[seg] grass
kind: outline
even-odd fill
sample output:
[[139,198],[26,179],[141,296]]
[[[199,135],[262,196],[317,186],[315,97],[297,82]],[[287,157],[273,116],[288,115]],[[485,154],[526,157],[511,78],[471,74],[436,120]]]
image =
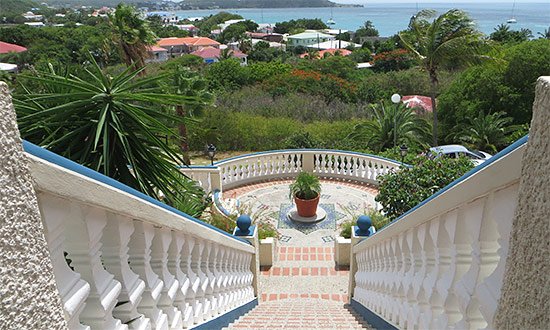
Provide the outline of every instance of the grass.
[[[190,155],[191,165],[210,165],[212,160],[202,152],[191,152]],[[229,158],[246,154],[254,153],[250,151],[225,151],[223,152],[217,152],[215,157],[214,162]]]

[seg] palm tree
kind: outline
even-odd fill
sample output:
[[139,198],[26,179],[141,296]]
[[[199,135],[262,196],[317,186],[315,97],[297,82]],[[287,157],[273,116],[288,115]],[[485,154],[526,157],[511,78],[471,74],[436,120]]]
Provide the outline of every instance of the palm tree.
[[538,32],[538,35],[541,37],[539,38],[545,39],[549,39],[550,41],[550,26],[549,28],[544,30],[544,32]]
[[18,114],[20,131],[24,138],[154,197],[176,206],[192,215],[199,215],[202,210],[204,192],[190,180],[182,175],[175,165],[183,162],[178,152],[167,144],[169,137],[177,138],[177,132],[165,123],[181,121],[178,117],[161,109],[179,104],[193,102],[196,97],[161,93],[160,87],[152,87],[167,76],[158,75],[137,80],[136,78],[143,69],[135,70],[131,67],[113,77],[104,74],[91,55],[90,64],[85,68],[82,77],[57,75],[54,71],[23,77],[34,83],[32,92],[24,86],[25,93],[14,96],[14,103]]
[[128,66],[134,65],[137,69],[145,66],[145,60],[148,56],[148,47],[154,44],[156,37],[150,28],[147,21],[141,19],[139,14],[134,7],[120,3],[113,14],[109,16],[114,32],[114,41],[120,48],[123,59]]
[[468,118],[466,126],[458,135],[459,139],[473,148],[489,152],[495,152],[505,146],[508,140],[507,135],[517,127],[508,125],[512,122],[513,118],[509,117],[505,117],[506,113],[504,112],[499,112],[487,115],[482,112],[480,112],[477,118]]
[[433,108],[433,144],[437,145],[438,126],[436,106],[436,95],[438,84],[438,72],[444,65],[454,65],[469,64],[481,58],[484,43],[481,32],[477,31],[472,21],[465,12],[453,8],[430,22],[429,19],[435,16],[435,12],[431,10],[423,10],[411,19],[408,31],[398,34],[401,40],[406,48],[412,52],[421,62],[423,67],[428,73],[431,84],[431,96]]
[[423,146],[428,143],[430,136],[430,127],[429,122],[415,114],[413,109],[408,108],[402,104],[397,105],[380,103],[372,106],[374,117],[373,119],[360,124],[356,125],[349,137],[366,143],[367,147],[377,152],[402,144]]
[[231,59],[233,58],[233,50],[230,49],[230,48],[226,48],[222,50],[221,50],[220,54],[218,58],[221,61]]
[[187,122],[192,122],[200,113],[203,109],[205,104],[211,103],[213,100],[213,96],[207,90],[208,85],[206,80],[202,79],[188,69],[180,66],[175,71],[172,85],[175,89],[175,94],[194,98],[189,102],[182,102],[176,106],[176,115],[181,118],[178,125],[180,148],[182,155],[185,164],[190,164],[189,151],[189,144]]

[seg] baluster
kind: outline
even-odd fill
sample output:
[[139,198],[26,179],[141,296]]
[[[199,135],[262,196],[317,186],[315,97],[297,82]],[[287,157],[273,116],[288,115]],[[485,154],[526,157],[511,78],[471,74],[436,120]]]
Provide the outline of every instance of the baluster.
[[190,289],[190,280],[186,273],[187,267],[187,254],[185,254],[184,247],[186,239],[185,235],[174,231],[172,234],[172,243],[168,251],[168,266],[169,270],[176,278],[179,284],[179,286],[174,299],[174,303],[181,312],[182,314],[182,323],[183,327],[189,327],[193,324],[192,317],[192,309],[186,299],[187,294]]
[[204,275],[204,277],[201,281],[201,286],[204,293],[203,306],[203,319],[206,320],[210,318],[212,310],[212,304],[211,306],[213,291],[211,290],[210,281],[211,275],[209,269],[209,261],[211,250],[212,241],[204,241],[204,248],[202,258],[201,256],[200,268]]
[[114,279],[114,275],[110,274],[103,268],[101,258],[101,238],[107,222],[105,211],[95,208],[85,206],[81,207],[71,203],[70,208],[70,217],[64,224],[69,233],[66,237],[68,252],[68,258],[72,260],[71,266],[90,284],[90,293],[80,317],[81,321],[93,328],[106,329],[125,329],[120,320],[114,318],[112,314],[121,290],[121,284]]
[[399,249],[398,236],[392,236],[391,239],[391,267],[390,269],[391,275],[390,287],[391,285],[390,293],[391,295],[389,309],[390,316],[388,319],[392,321],[393,323],[397,323],[397,319],[399,310],[399,298],[398,293],[400,281],[399,272],[402,266],[400,259],[401,254]]
[[146,329],[151,327],[150,320],[137,310],[145,289],[145,282],[139,278],[138,274],[134,273],[130,267],[128,261],[129,242],[134,229],[134,224],[130,218],[108,213],[107,216],[108,221],[104,231],[103,241],[103,260],[104,266],[110,273],[114,274],[116,280],[120,282],[123,287],[119,296],[119,301],[112,314],[133,329]]
[[404,328],[406,324],[407,306],[407,301],[406,296],[409,285],[408,286],[407,279],[408,279],[407,275],[411,267],[410,262],[408,245],[406,241],[406,233],[402,231],[399,235],[399,239],[398,241],[399,245],[400,257],[400,261],[401,267],[399,273],[399,278],[401,279],[398,292],[398,298],[400,307],[397,315],[397,319],[396,324]]
[[203,315],[205,307],[205,298],[204,285],[207,280],[206,276],[201,268],[201,264],[205,245],[203,240],[199,239],[195,240],[195,245],[193,249],[191,263],[191,267],[193,271],[196,275],[199,281],[195,293],[193,311],[194,309],[194,322],[197,323],[203,321]]
[[153,226],[149,224],[140,221],[134,220],[134,232],[129,242],[129,261],[130,267],[134,272],[138,274],[145,284],[145,289],[143,293],[142,299],[138,306],[138,311],[144,314],[150,319],[152,324],[155,329],[168,329],[168,317],[158,306],[159,301],[163,284],[157,274],[155,274],[151,267],[151,247],[153,238],[155,234]]
[[209,281],[212,293],[211,302],[212,316],[214,317],[219,314],[220,292],[220,288],[218,264],[218,260],[220,256],[220,249],[218,244],[212,242],[212,248],[209,260]]
[[[462,318],[457,325],[458,327],[481,328],[488,326],[479,312],[479,307],[476,301],[472,301],[472,296],[474,292],[480,269],[480,257],[481,253],[480,238],[481,229],[485,215],[485,208],[488,198],[484,197],[476,200],[463,206],[465,223],[461,222],[459,226],[464,227],[463,237],[461,241],[464,245],[461,254],[463,263],[468,262],[468,265],[464,265],[463,269],[466,270],[460,278],[457,278],[454,288],[455,295],[460,299],[459,305],[462,314]],[[472,306],[478,312],[467,314],[468,310],[472,310]]]
[[183,253],[184,258],[182,262],[182,266],[185,271],[186,268],[186,273],[189,280],[189,288],[186,295],[186,303],[189,305],[192,312],[190,319],[190,322],[195,323],[195,315],[201,313],[202,309],[202,305],[197,298],[197,294],[199,290],[200,283],[200,279],[195,272],[193,266],[193,253],[198,253],[193,250],[198,249],[195,243],[195,238],[192,236],[187,236],[184,244]]
[[216,246],[220,249],[216,259],[215,271],[214,273],[216,280],[216,286],[215,295],[217,302],[217,314],[222,314],[225,310],[225,295],[224,297],[225,288],[224,283],[225,279],[225,275],[223,267],[223,262],[225,254],[225,248],[222,246]]
[[418,298],[421,312],[421,317],[418,324],[419,324],[420,328],[431,328],[432,312],[432,307],[430,303],[430,298],[435,290],[435,287],[437,279],[437,275],[435,267],[435,244],[430,234],[431,224],[434,221],[438,219],[425,223],[419,227],[418,232],[420,246],[422,253],[423,272],[425,276],[422,282],[422,289],[419,294]]
[[63,307],[68,325],[68,329],[89,329],[89,327],[80,323],[79,318],[81,313],[84,308],[86,300],[90,292],[90,285],[86,281],[82,280],[80,274],[70,269],[64,255],[66,236],[64,221],[73,221],[67,218],[69,207],[69,201],[39,193],[38,198],[45,230],[45,234],[52,262],[55,280],[63,303]]
[[479,310],[487,324],[488,329],[493,326],[493,319],[498,305],[498,301],[501,295],[501,286],[503,281],[506,261],[509,248],[509,239],[512,227],[513,218],[517,207],[519,182],[515,184],[495,192],[490,197],[490,202],[488,207],[480,237],[481,247],[481,265],[480,274],[474,294],[474,298],[479,302]]
[[223,278],[221,286],[222,290],[222,295],[221,293],[222,299],[222,313],[229,309],[230,293],[230,276],[228,268],[228,264],[230,249],[226,248],[223,248],[223,252],[222,256],[221,265],[222,278]]
[[152,242],[151,253],[151,265],[152,269],[159,277],[163,281],[163,285],[158,305],[168,317],[169,326],[173,329],[178,329],[182,327],[182,317],[181,312],[175,305],[174,301],[179,288],[179,284],[174,275],[168,270],[168,252],[172,239],[172,234],[170,229],[162,227],[163,228],[156,228],[154,237]]

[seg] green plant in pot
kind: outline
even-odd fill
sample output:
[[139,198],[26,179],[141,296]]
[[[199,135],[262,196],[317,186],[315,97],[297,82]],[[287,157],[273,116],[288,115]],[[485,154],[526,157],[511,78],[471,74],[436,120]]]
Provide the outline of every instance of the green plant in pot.
[[318,177],[308,172],[302,172],[297,175],[295,182],[290,185],[290,197],[294,199],[297,209],[298,215],[302,217],[311,217],[315,216],[320,197],[321,185]]

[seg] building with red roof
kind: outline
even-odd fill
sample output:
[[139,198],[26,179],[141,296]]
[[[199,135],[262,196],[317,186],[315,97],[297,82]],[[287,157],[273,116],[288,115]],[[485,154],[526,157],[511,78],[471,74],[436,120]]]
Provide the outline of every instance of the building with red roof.
[[[222,50],[218,48],[210,47],[204,47],[190,54],[203,58],[205,63],[214,63],[219,61],[221,54]],[[238,50],[230,50],[230,55],[235,58],[239,59],[241,61],[241,65],[247,65],[247,55]]]
[[205,47],[210,47],[219,49],[221,44],[216,41],[206,37],[185,37],[181,38],[172,37],[168,38],[162,38],[158,40],[156,46],[166,49],[171,57],[178,56],[184,54],[188,54],[198,50]]
[[151,46],[147,48],[150,56],[146,61],[147,62],[163,62],[167,60],[168,60],[168,51],[164,48],[157,46]]
[[430,97],[427,96],[415,95],[402,96],[402,102],[409,108],[414,108],[416,113],[420,114],[429,113],[433,111],[432,101]]
[[0,41],[0,54],[4,54],[13,52],[18,53],[22,52],[27,51],[27,48],[14,44],[12,44]]

